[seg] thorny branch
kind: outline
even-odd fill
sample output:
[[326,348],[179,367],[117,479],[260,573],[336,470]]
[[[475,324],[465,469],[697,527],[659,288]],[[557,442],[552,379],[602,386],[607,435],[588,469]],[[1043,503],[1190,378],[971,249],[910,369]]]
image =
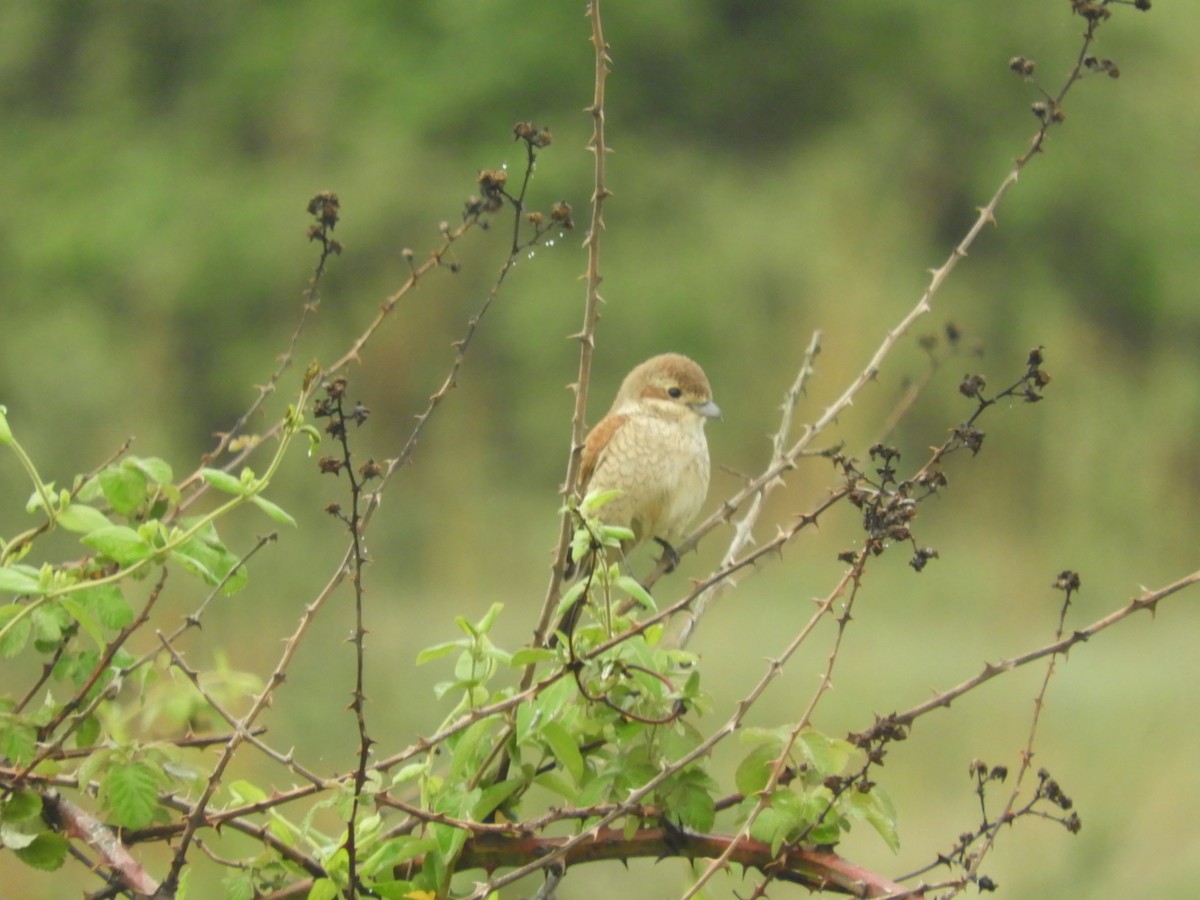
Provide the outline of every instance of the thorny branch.
[[[468,347],[522,245],[519,238],[530,167],[518,195],[510,195],[496,173],[481,173],[483,199],[470,208],[460,228],[442,227],[443,245],[420,266],[411,265],[411,278],[384,303],[374,321],[326,374],[338,372],[355,359],[382,322],[423,273],[441,264],[452,243],[473,226],[497,196],[510,202],[515,210],[512,251],[478,313],[469,322],[444,382],[434,393],[399,455],[373,473],[381,483],[350,515],[352,542],[331,580],[306,608],[265,686],[245,715],[238,719],[205,690],[169,637],[160,634],[161,647],[232,729],[197,801],[163,795],[161,803],[184,814],[184,820],[129,836],[134,840],[175,840],[176,849],[164,888],[173,890],[199,827],[230,827],[248,834],[317,878],[324,874],[320,864],[249,821],[250,816],[353,781],[357,799],[369,772],[385,771],[435,748],[487,717],[510,713],[571,673],[561,668],[538,679],[533,665],[526,669],[517,692],[464,714],[436,733],[383,760],[368,762],[370,742],[362,715],[362,567],[366,559],[358,542],[391,475],[409,459],[426,422],[453,388]],[[720,728],[617,803],[602,807],[558,810],[534,822],[498,824],[457,819],[385,797],[383,801],[418,821],[460,828],[470,834],[454,863],[460,868],[485,868],[491,878],[473,895],[481,897],[542,867],[597,860],[666,855],[715,859],[687,894],[694,895],[723,864],[733,862],[762,869],[768,878],[837,889],[860,896],[915,896],[925,889],[904,888],[831,855],[794,845],[774,852],[748,836],[759,807],[734,837],[649,828],[629,832],[609,827],[625,816],[647,814],[641,804],[663,781],[741,728],[746,715],[822,619],[844,600],[837,635],[819,687],[790,735],[793,742],[828,688],[842,635],[871,550],[865,547],[849,558],[846,572]],[[931,299],[972,245],[1030,159],[1042,150],[1049,127],[1063,120],[1062,103],[1073,84],[1090,71],[1116,75],[1115,65],[1088,55],[1097,26],[1107,17],[1108,3],[1072,2],[1088,24],[1076,63],[1061,91],[1033,105],[1042,127],[947,260],[932,272],[929,285],[915,306],[888,332],[870,360],[839,397],[789,446],[790,420],[820,345],[816,334],[788,398],[767,466],[700,526],[678,549],[689,550],[709,531],[747,505],[723,562],[682,599],[585,652],[585,660],[597,660],[620,643],[683,611],[691,616],[680,641],[685,645],[703,608],[716,591],[733,585],[736,573],[775,553],[834,504],[863,494],[852,480],[763,546],[748,550],[763,499],[878,374],[885,359],[915,321],[931,309]],[[354,694],[360,734],[359,763],[347,774],[325,780],[259,740],[255,722],[283,681],[294,652],[332,591],[352,572],[358,588],[359,675]],[[610,62],[600,19],[600,0],[592,0],[589,10],[595,59],[592,150],[595,162],[583,327],[574,337],[581,345],[565,492],[576,482],[600,298],[600,236],[606,197],[604,90]],[[924,714],[943,707],[996,676],[1044,658],[1047,668],[1023,755],[1021,776],[1028,770],[1040,710],[1056,656],[1143,609],[1153,612],[1160,600],[1200,581],[1200,570],[1156,591],[1146,591],[1092,625],[1066,635],[1061,620],[1054,642],[985,668],[978,675],[906,711],[886,716],[852,738],[862,747],[877,747],[904,734]],[[240,744],[250,743],[309,782],[255,803],[214,811],[211,800]],[[305,319],[318,303],[316,289],[329,257],[341,248],[330,236],[338,215],[335,195],[309,209],[322,223],[314,237],[324,248],[307,293],[305,311],[280,364],[245,415],[219,441],[212,458],[230,449],[233,437],[261,405],[292,358]],[[123,854],[124,847],[108,829],[63,806],[58,809],[67,833],[85,840],[128,888],[148,892],[159,887]],[[571,517],[564,513],[550,582],[533,641],[540,647],[560,590]],[[1015,789],[1000,817],[981,833],[986,843],[967,872],[973,877],[997,830],[1017,812]],[[536,831],[551,820],[586,819],[589,826],[572,837],[548,838]],[[990,405],[978,383],[963,391],[981,403],[956,440],[969,448],[971,422]],[[68,729],[42,748],[38,760],[60,757]],[[785,752],[770,774],[770,787],[783,783]],[[55,728],[79,708],[86,687],[54,723]],[[15,780],[48,784],[30,765]],[[920,472],[929,472],[949,450],[949,444],[935,453]],[[250,442],[226,464],[233,467],[253,449]],[[1031,77],[1031,63],[1014,60],[1014,70]],[[134,626],[142,624],[162,585],[158,586]],[[503,876],[491,875],[499,865],[515,867]],[[358,891],[352,860],[349,891]],[[124,640],[112,642],[108,660]],[[352,835],[345,846],[355,855]]]
[[[604,208],[611,193],[607,185],[607,154],[611,151],[606,139],[605,92],[612,61],[604,37],[599,0],[589,0],[587,12],[591,28],[591,40],[594,56],[594,90],[592,102],[587,109],[593,120],[593,132],[587,148],[593,155],[593,184],[590,221],[584,244],[587,251],[586,282],[583,322],[580,331],[570,337],[580,345],[578,377],[574,385],[575,401],[572,416],[571,445],[566,472],[561,490],[564,496],[570,497],[577,483],[586,428],[586,413],[596,329],[600,316],[600,305],[604,302],[599,290],[603,279],[600,269],[601,236],[604,229]],[[572,516],[565,510],[561,517],[550,581],[534,633],[534,646],[544,643],[559,597],[572,529]],[[523,688],[532,683],[534,673],[531,666],[525,672],[521,683]]]

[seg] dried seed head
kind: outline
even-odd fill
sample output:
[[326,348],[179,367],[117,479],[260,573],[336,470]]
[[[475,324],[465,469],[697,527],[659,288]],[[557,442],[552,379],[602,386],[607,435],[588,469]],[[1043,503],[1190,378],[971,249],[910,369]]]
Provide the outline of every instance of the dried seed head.
[[1021,56],[1015,56],[1009,60],[1009,66],[1010,70],[1027,79],[1033,75],[1036,65],[1034,61]]

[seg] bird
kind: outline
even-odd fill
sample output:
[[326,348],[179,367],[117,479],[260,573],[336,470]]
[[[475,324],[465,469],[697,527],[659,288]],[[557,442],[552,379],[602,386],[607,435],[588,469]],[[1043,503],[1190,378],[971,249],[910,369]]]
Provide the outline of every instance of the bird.
[[[687,529],[706,499],[710,477],[710,462],[705,430],[707,420],[722,416],[706,374],[697,362],[679,353],[663,353],[636,365],[625,377],[607,414],[587,433],[583,445],[576,493],[582,497],[592,493],[616,491],[614,497],[598,509],[597,517],[605,525],[627,528],[633,536],[621,543],[623,555],[646,540],[659,542],[671,567],[678,557],[674,544],[687,534]],[[569,634],[582,603],[565,615],[559,629]]]

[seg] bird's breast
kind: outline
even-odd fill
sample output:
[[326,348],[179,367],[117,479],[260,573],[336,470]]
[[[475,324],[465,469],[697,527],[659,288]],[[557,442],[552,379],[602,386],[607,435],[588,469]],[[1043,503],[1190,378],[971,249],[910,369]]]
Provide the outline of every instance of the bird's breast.
[[708,451],[701,419],[694,422],[635,415],[629,417],[603,449],[587,490],[620,490],[620,494],[601,511],[601,518],[608,523],[631,528],[639,541],[653,536],[671,541],[682,536],[704,502],[707,493],[710,467]]

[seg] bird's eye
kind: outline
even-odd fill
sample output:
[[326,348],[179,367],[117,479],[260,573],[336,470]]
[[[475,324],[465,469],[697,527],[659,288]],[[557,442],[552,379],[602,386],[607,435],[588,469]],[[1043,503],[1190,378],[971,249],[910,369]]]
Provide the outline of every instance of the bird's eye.
[[670,397],[677,399],[682,396],[682,391],[678,386],[674,386],[669,388],[667,392]]

